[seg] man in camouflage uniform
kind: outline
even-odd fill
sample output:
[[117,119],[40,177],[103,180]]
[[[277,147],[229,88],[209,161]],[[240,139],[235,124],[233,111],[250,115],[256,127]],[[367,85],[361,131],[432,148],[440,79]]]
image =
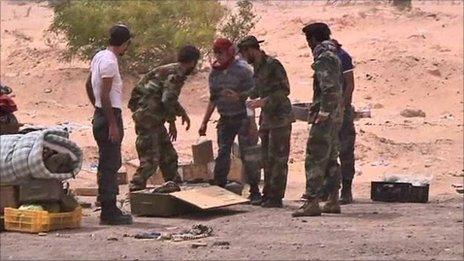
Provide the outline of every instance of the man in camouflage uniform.
[[[289,83],[285,69],[278,60],[267,55],[261,50],[259,44],[263,41],[259,41],[253,36],[248,36],[241,41],[238,45],[241,55],[254,67],[254,82],[255,86],[250,90],[239,94],[239,99],[257,99],[248,102],[247,105],[250,109],[261,108],[261,113],[259,121],[260,128],[259,129],[261,141],[265,178],[262,207],[282,207],[282,200],[285,193],[288,170],[288,161],[290,149],[291,125],[294,119],[289,98],[290,90]],[[229,93],[232,97],[238,95],[231,92]]]
[[[337,48],[337,55],[341,62],[343,77],[343,98],[344,104],[343,123],[339,132],[340,148],[339,158],[341,165],[342,189],[341,188],[340,203],[343,204],[349,204],[353,202],[352,189],[352,183],[355,172],[355,148],[356,132],[354,124],[354,108],[352,105],[352,97],[354,89],[354,77],[353,70],[354,68],[351,57],[336,40],[332,39],[331,40]],[[324,36],[323,39],[330,39],[331,32],[327,24],[319,23],[318,32]],[[323,200],[327,199],[328,194],[324,192]],[[302,198],[306,198],[305,194]]]
[[[307,185],[306,189],[307,201],[301,208],[293,213],[293,216],[316,216],[321,215],[321,212],[328,213],[340,213],[339,195],[340,177],[340,167],[338,163],[339,149],[339,133],[343,118],[342,79],[341,61],[337,56],[337,50],[333,42],[326,38],[320,32],[321,23],[313,23],[303,28],[308,43],[313,52],[314,62],[312,66],[315,72],[314,77],[314,90],[313,101],[310,111],[309,123],[312,124],[309,135],[307,146],[305,165]],[[329,193],[329,197],[327,202],[321,210],[319,204],[319,200],[323,191],[324,183]]]
[[[178,52],[178,62],[158,67],[146,74],[139,82],[132,92],[128,107],[133,113],[132,117],[135,123],[135,129],[137,136],[136,147],[139,158],[140,164],[130,184],[130,191],[145,189],[148,178],[155,173],[156,169],[160,167],[165,181],[178,181],[177,171],[178,167],[178,156],[171,142],[176,140],[177,134],[175,123],[176,116],[182,117],[182,124],[187,123],[187,131],[190,126],[190,120],[186,112],[178,100],[181,90],[188,75],[192,72],[196,65],[199,58],[200,54],[197,48],[193,46],[185,46]],[[165,129],[164,123],[169,122],[169,132]]]

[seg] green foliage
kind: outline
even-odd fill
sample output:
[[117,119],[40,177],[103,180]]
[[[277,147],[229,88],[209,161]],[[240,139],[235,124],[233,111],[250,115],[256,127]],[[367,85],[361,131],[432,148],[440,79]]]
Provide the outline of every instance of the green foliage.
[[411,0],[393,0],[393,4],[398,10],[403,11],[407,11],[411,10],[412,7]]
[[117,23],[123,23],[129,26],[135,35],[125,61],[131,69],[143,67],[153,67],[159,64],[175,61],[177,49],[186,44],[193,44],[203,50],[209,49],[215,35],[217,25],[225,15],[225,8],[216,1],[182,1],[174,0],[154,1],[132,0],[119,1],[85,0],[74,1],[66,0],[53,0],[52,5],[55,11],[54,19],[50,28],[52,32],[64,34],[67,41],[67,47],[66,58],[78,57],[86,59],[90,59],[97,50],[106,46],[108,42],[108,31],[111,26]]
[[258,20],[257,16],[253,13],[253,3],[249,0],[239,0],[237,3],[238,13],[231,13],[226,17],[224,22],[220,30],[221,34],[225,37],[236,43],[241,39],[245,37],[254,27]]

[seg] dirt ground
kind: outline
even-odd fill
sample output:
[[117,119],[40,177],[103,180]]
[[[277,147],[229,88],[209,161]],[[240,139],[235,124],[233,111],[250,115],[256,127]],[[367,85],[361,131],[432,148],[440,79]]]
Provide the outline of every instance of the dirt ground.
[[[355,62],[355,82],[354,104],[358,108],[371,108],[372,118],[357,120],[356,169],[354,192],[356,204],[342,207],[343,214],[311,218],[291,218],[290,213],[299,206],[298,200],[304,189],[304,154],[308,125],[299,121],[293,126],[290,169],[284,210],[270,210],[244,205],[176,218],[136,218],[133,226],[112,228],[98,225],[98,213],[88,209],[81,229],[49,233],[45,236],[10,233],[0,234],[0,259],[293,259],[352,259],[463,260],[463,197],[450,185],[463,182],[463,5],[461,1],[413,1],[413,10],[403,14],[387,5],[368,2],[363,4],[327,6],[322,2],[280,1],[264,1],[255,3],[256,12],[261,18],[252,34],[264,40],[263,49],[281,60],[289,75],[292,102],[310,101],[312,93],[311,55],[301,32],[302,25],[311,21],[325,21],[332,27],[333,35],[352,55]],[[85,95],[84,84],[88,70],[88,61],[61,61],[64,41],[46,32],[54,13],[45,4],[21,1],[1,1],[1,82],[12,87],[19,110],[16,114],[21,122],[39,125],[72,124],[71,138],[81,146],[85,154],[84,169],[88,170],[97,160],[97,150],[90,128],[92,110]],[[433,178],[430,189],[430,202],[426,204],[398,204],[374,203],[370,201],[370,181],[381,180],[387,174],[419,175]],[[198,140],[197,133],[208,98],[207,70],[190,77],[180,97],[193,120],[190,132],[180,131],[178,141],[174,143],[182,161],[192,160],[190,146]],[[192,248],[193,241],[179,243],[136,239],[122,235],[146,231],[167,232],[172,228],[183,229],[199,223],[213,227],[215,236],[197,241],[207,243],[206,247]],[[124,110],[125,135],[123,146],[123,157],[126,162],[136,157],[134,145],[135,137],[130,114]],[[95,173],[84,171],[70,183],[72,187],[95,185]],[[405,118],[399,113],[406,108],[424,110],[426,117]],[[136,77],[125,77],[125,95],[126,101]],[[208,138],[216,139],[214,122],[219,117],[215,113],[208,129]],[[229,247],[211,246],[215,241],[229,241]]]

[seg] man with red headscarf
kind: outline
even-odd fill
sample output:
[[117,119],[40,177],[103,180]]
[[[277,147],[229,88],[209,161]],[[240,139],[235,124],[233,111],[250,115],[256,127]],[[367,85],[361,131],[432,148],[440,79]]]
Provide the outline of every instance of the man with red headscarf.
[[[207,124],[213,112],[217,108],[220,118],[217,127],[218,146],[219,148],[218,155],[215,161],[214,178],[214,184],[225,188],[227,181],[227,176],[230,169],[230,159],[231,149],[236,136],[238,136],[240,150],[242,156],[245,148],[254,145],[257,139],[257,130],[253,115],[247,115],[245,99],[235,100],[228,99],[224,94],[228,89],[240,93],[252,89],[254,85],[253,73],[250,67],[243,61],[235,58],[236,52],[234,45],[229,39],[219,38],[213,42],[213,50],[216,59],[212,65],[212,70],[209,76],[209,82],[210,100],[202,123],[199,132],[200,136],[206,136]],[[259,168],[243,160],[248,181],[250,185],[250,200],[253,205],[261,205],[261,194],[258,186],[260,179],[260,173]]]

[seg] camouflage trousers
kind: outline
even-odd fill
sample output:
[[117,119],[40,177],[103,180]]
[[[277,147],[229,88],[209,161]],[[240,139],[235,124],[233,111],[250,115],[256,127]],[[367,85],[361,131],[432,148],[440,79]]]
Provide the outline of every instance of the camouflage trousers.
[[178,155],[170,139],[167,131],[164,126],[159,126],[149,130],[137,130],[136,148],[140,163],[133,178],[132,182],[136,184],[146,183],[147,180],[154,174],[158,167],[160,167],[164,180],[167,181],[173,180],[177,177],[178,163]]
[[286,187],[288,171],[288,162],[290,150],[290,140],[292,127],[290,124],[289,126],[272,129],[260,130],[260,134],[263,157],[264,177],[264,182],[263,195],[265,199],[282,199],[284,196]]
[[333,191],[340,189],[340,179],[341,173],[338,161],[340,145],[339,140],[339,131],[341,126],[341,122],[333,119],[328,119],[326,122],[314,124],[311,127],[307,144],[305,164],[306,176],[306,194],[308,198],[317,198],[321,197],[324,190]]
[[344,180],[352,180],[354,176],[355,172],[355,154],[354,156],[356,133],[354,123],[354,108],[350,106],[344,110],[343,122],[339,133],[340,147],[340,155],[341,171],[341,175]]

